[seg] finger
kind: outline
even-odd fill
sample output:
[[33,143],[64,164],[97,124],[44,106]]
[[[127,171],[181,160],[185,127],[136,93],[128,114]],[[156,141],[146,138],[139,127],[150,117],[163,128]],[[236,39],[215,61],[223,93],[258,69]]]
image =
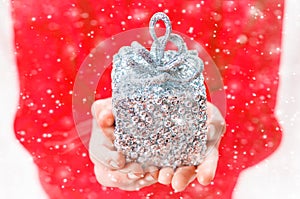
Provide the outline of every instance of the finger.
[[225,128],[226,126],[225,121],[218,108],[212,104],[208,102],[207,106],[208,106],[207,112],[208,116],[207,122],[208,126],[211,125],[213,125],[215,129],[215,136],[213,137],[219,137],[225,132]]
[[199,183],[205,186],[211,183],[215,175],[216,170],[219,156],[219,153],[217,147],[213,147],[209,154],[208,155],[205,159],[197,168],[197,179]]
[[[104,166],[100,164],[99,165],[95,165],[94,170],[96,177],[97,181],[101,184],[105,186],[112,187],[117,187],[123,190],[132,191],[139,190],[139,189],[152,184],[156,183],[156,181],[149,173],[144,176],[137,179],[135,177],[134,179],[128,178],[128,173],[123,173],[118,170],[114,171],[110,170]],[[131,165],[126,168],[132,168],[134,164],[131,164]]]
[[219,156],[218,149],[220,142],[221,135],[224,133],[225,129],[225,125],[224,120],[221,115],[218,111],[219,110],[215,111],[212,109],[216,109],[212,104],[211,106],[211,110],[210,114],[212,115],[210,123],[208,125],[208,134],[207,132],[208,137],[207,148],[206,157],[202,163],[197,167],[197,180],[198,180],[200,184],[205,185],[203,186],[210,184],[210,183],[213,179],[215,175],[216,170]]
[[114,130],[115,130],[114,126],[110,127],[103,127],[105,128],[101,127],[99,127],[97,128],[101,128],[102,131],[101,131],[103,135],[107,137],[109,139],[110,143],[113,143],[114,139],[115,141]]
[[91,161],[95,164],[102,164],[104,165],[110,169],[114,170],[118,169],[123,168],[125,164],[125,160],[124,155],[120,152],[115,151],[111,151],[105,147],[101,147],[101,148],[98,153],[96,152],[90,152],[90,157]]
[[102,100],[98,100],[93,103],[92,107],[92,111],[97,123],[102,130],[102,131],[106,137],[107,136],[110,140],[114,140],[114,133],[113,135],[114,130],[113,126],[114,122],[114,118],[113,116],[112,109],[111,98],[107,98],[109,99]]
[[101,184],[105,186],[112,187],[125,187],[129,185],[137,184],[136,181],[136,179],[128,179],[127,174],[122,173],[118,171],[114,171],[110,170],[104,166],[100,164],[94,166],[94,170],[97,181]]
[[125,163],[125,156],[120,152],[116,151],[113,144],[111,140],[110,140],[105,136],[103,134],[100,128],[95,124],[95,120],[93,120],[93,124],[92,133],[89,145],[89,149],[90,153],[89,154],[92,161],[96,164],[102,164],[110,168],[111,169],[120,169],[124,167]]
[[142,169],[144,169],[144,173],[148,173],[156,180],[158,180],[159,172],[160,171],[157,167],[153,166],[148,166],[144,168]]
[[221,139],[221,137],[225,130],[225,124],[219,123],[211,123],[208,125],[207,138],[207,144],[206,157],[212,155],[210,154],[216,150],[218,151],[218,149]]
[[103,109],[102,109],[96,117],[97,122],[100,127],[105,128],[105,127],[109,127],[113,126],[114,123],[114,119],[111,107],[107,107]]
[[179,167],[175,172],[172,179],[172,188],[177,192],[183,191],[194,177],[195,177],[196,173],[195,168],[194,166],[186,166],[182,167]]
[[212,148],[216,147],[218,148],[220,141],[221,138],[225,131],[226,125],[225,126],[225,121],[220,112],[213,104],[209,103],[208,104],[208,118],[207,125],[208,129],[207,134],[207,141],[208,153]]
[[93,117],[97,117],[99,114],[101,110],[109,108],[110,110],[112,106],[112,98],[108,98],[104,99],[96,100],[92,105],[91,110]]
[[144,187],[149,186],[157,182],[157,180],[153,178],[153,176],[152,175],[148,173],[148,174],[145,175],[145,177],[137,181],[138,187],[137,185],[136,190],[140,190],[139,189]]
[[172,178],[174,174],[174,170],[172,168],[166,167],[168,168],[163,168],[159,171],[158,182],[162,184],[167,185],[171,184]]
[[114,118],[112,112],[112,105],[111,98],[107,98],[109,99],[99,100],[95,101],[92,105],[91,109],[93,117],[95,117],[99,126],[103,127],[107,127],[112,126],[114,122]]
[[143,169],[140,164],[133,162],[129,163],[127,163],[124,168],[120,169],[119,172],[126,174],[129,179],[137,179],[142,178],[144,177],[144,173]]
[[148,174],[143,178],[138,180],[133,183],[130,184],[126,186],[124,186],[118,187],[122,190],[131,191],[138,191],[142,188],[148,186],[149,186],[157,182],[157,180],[156,180],[149,174]]
[[[110,149],[112,150],[116,150],[114,144],[113,145],[113,140],[106,136],[102,128],[98,127],[97,123],[96,123],[95,119],[93,119],[92,124],[92,135],[91,140],[94,142],[96,142],[96,144],[105,146]],[[110,131],[113,131],[113,129],[110,129]],[[108,130],[108,128],[105,129]]]
[[114,122],[114,118],[112,114],[111,110],[104,110],[99,113],[99,117],[97,118],[96,119],[97,123],[102,130],[102,133],[112,141],[115,139],[114,134],[114,125],[113,127]]
[[153,166],[153,167],[150,168],[149,173],[157,182],[159,174],[159,169],[158,168]]

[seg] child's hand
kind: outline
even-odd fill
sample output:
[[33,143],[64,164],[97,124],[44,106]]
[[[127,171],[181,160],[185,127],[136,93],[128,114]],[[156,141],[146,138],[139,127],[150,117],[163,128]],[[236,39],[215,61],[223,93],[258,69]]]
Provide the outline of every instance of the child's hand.
[[125,165],[125,158],[121,153],[116,151],[113,144],[114,137],[113,133],[114,129],[114,118],[112,112],[112,105],[111,98],[95,101],[92,110],[94,118],[92,134],[90,145],[90,157],[95,165],[95,174],[99,183],[105,186],[116,187],[126,190],[137,190],[146,186],[159,182],[166,185],[171,184],[175,191],[183,191],[190,182],[197,178],[200,184],[205,185],[209,184],[214,177],[218,159],[218,147],[221,135],[222,135],[225,129],[225,123],[223,118],[217,108],[208,102],[208,155],[202,164],[197,167],[191,166],[185,166],[177,168],[174,173],[173,168],[162,168],[159,170],[155,167],[150,167],[148,171],[143,171],[142,167],[137,163],[130,163]]
[[175,191],[183,191],[189,184],[191,182],[196,178],[200,184],[205,186],[209,184],[214,178],[217,166],[219,155],[218,149],[221,137],[225,131],[225,121],[218,109],[211,103],[207,102],[207,106],[208,120],[207,119],[208,128],[207,155],[203,162],[197,167],[193,166],[185,166],[177,168],[175,172],[170,168],[164,168],[160,169],[158,178],[158,182],[166,185],[171,184]]
[[89,146],[90,156],[91,159],[94,164],[94,169],[96,177],[99,183],[104,186],[113,187],[117,187],[124,190],[137,190],[143,187],[148,186],[157,182],[158,170],[156,167],[152,167],[147,171],[143,171],[142,167],[137,163],[133,163],[125,164],[125,159],[124,155],[120,152],[116,151],[113,144],[114,136],[113,134],[114,130],[114,118],[112,112],[112,105],[111,98],[103,100],[99,100],[95,102],[92,107],[92,112],[94,117],[93,122],[92,135]]

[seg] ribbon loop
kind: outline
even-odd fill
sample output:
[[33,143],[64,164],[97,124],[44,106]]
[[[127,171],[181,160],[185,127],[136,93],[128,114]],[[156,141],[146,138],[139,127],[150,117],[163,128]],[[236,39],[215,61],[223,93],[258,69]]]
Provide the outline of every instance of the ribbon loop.
[[[182,38],[178,35],[177,34],[173,34],[171,33],[168,40],[169,41],[175,44],[175,45],[178,49],[178,54],[184,54],[188,52],[187,46],[186,45]],[[158,40],[158,42],[154,42],[152,45],[151,50],[152,54],[155,53],[153,54],[157,55],[157,51],[162,51],[159,53],[162,53],[162,57],[161,60],[163,58],[165,53],[165,49],[162,49],[158,46],[157,45],[161,44],[162,40],[164,39],[163,37],[159,37]]]
[[[164,13],[163,12],[159,12],[155,14],[154,14],[150,20],[149,25],[149,30],[150,34],[154,41],[153,43],[154,43],[157,48],[155,52],[156,52],[156,58],[157,62],[161,62],[161,60],[163,57],[165,48],[168,40],[172,31],[171,24],[169,17]],[[155,32],[155,24],[160,20],[161,20],[165,23],[166,31],[164,36],[160,37],[162,39],[158,39],[158,38]]]
[[[177,82],[187,82],[191,81],[196,78],[200,75],[203,69],[203,62],[198,56],[196,51],[188,50],[187,46],[183,39],[180,35],[171,33],[171,23],[167,15],[161,12],[154,14],[150,21],[149,26],[150,35],[151,35],[154,41],[151,47],[151,51],[148,50],[142,45],[137,42],[133,42],[131,45],[130,55],[128,54],[125,56],[129,58],[125,60],[130,64],[131,67],[135,67],[135,72],[145,78],[147,76],[146,80],[150,82],[153,80],[153,82],[163,82],[169,80]],[[165,35],[158,38],[154,30],[156,22],[161,20],[165,23],[166,29]],[[166,45],[168,41],[172,42],[178,49],[177,51],[171,50],[165,51]],[[140,81],[139,77],[137,81]]]

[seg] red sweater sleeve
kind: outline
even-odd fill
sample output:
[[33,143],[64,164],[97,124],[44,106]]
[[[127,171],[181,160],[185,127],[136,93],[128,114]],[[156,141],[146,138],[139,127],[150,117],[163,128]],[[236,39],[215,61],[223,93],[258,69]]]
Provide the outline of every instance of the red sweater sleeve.
[[[230,198],[240,172],[264,159],[276,150],[281,140],[281,129],[274,114],[276,96],[279,80],[278,75],[281,47],[281,40],[284,0],[206,1],[124,1],[67,0],[63,1],[55,0],[36,1],[32,0],[11,0],[14,23],[15,49],[19,75],[20,91],[19,107],[14,124],[16,137],[32,156],[39,169],[40,181],[50,198],[147,198],[180,198]],[[93,171],[93,166],[88,157],[88,151],[78,136],[74,126],[72,111],[72,92],[74,81],[81,63],[91,50],[101,41],[121,31],[148,26],[149,18],[157,11],[165,11],[169,15],[174,30],[184,33],[201,43],[214,60],[223,78],[226,95],[226,114],[227,130],[220,146],[220,158],[215,180],[211,185],[204,187],[195,182],[194,186],[190,186],[182,193],[173,193],[170,187],[157,184],[143,189],[138,192],[129,192],[103,187],[97,183]],[[102,88],[99,88],[97,97],[102,98],[110,96],[110,69],[108,69],[102,78]]]

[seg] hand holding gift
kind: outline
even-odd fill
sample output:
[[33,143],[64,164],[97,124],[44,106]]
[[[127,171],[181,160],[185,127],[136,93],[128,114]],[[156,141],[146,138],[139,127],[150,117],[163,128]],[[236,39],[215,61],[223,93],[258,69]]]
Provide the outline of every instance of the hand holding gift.
[[112,102],[110,97],[109,99],[99,100],[94,102],[92,109],[94,120],[92,136],[90,143],[90,156],[95,166],[95,172],[98,182],[104,186],[115,187],[125,190],[137,190],[144,187],[158,182],[166,185],[171,184],[174,190],[179,191],[183,191],[188,184],[196,178],[201,185],[208,185],[214,177],[218,160],[218,148],[221,137],[225,130],[225,122],[220,112],[215,106],[208,102],[207,105],[207,115],[208,113],[207,124],[208,128],[207,135],[207,155],[203,162],[197,166],[185,166],[179,167],[175,170],[170,167],[164,167],[159,169],[151,166],[144,171],[140,163],[125,163],[125,156],[116,150],[113,143],[115,138],[114,135],[114,117],[112,113]]

